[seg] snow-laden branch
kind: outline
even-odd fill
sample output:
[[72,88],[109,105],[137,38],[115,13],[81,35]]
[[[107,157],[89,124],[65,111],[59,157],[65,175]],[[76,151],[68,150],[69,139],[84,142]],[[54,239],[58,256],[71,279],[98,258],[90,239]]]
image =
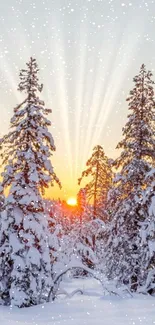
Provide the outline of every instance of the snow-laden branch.
[[59,290],[59,293],[58,291],[57,296],[60,295],[66,295],[68,299],[69,298],[72,298],[75,294],[80,293],[81,295],[85,293],[84,292],[82,289],[76,289],[74,290],[70,293],[69,293],[65,290]]
[[[59,287],[61,280],[62,282],[62,277],[68,272],[74,270],[80,269],[87,272],[89,274],[95,279],[99,281],[101,283],[103,290],[107,291],[109,293],[120,297],[120,294],[116,291],[107,288],[107,287],[103,282],[102,278],[98,277],[91,269],[81,264],[77,265],[68,265],[68,267],[60,272],[58,275],[56,275],[53,281],[53,285],[51,287],[47,298],[47,302],[49,302],[52,295],[52,300],[56,300],[55,299],[58,294]],[[130,292],[128,292],[131,296],[132,296]],[[75,292],[72,293],[75,294]],[[82,290],[81,291],[82,293]]]

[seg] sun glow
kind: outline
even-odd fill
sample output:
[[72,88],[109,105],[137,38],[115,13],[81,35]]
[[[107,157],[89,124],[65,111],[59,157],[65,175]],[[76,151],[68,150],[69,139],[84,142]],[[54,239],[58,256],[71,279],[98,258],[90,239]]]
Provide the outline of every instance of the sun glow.
[[67,204],[71,206],[76,206],[77,205],[77,201],[76,198],[72,197],[70,197],[69,199],[68,197]]

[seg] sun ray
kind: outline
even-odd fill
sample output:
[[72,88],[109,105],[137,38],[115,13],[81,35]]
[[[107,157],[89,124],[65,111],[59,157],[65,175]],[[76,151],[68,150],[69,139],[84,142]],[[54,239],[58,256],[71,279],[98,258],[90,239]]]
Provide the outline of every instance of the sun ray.
[[[71,141],[69,135],[69,129],[68,112],[67,97],[67,93],[65,75],[65,69],[64,65],[65,63],[63,54],[64,50],[64,42],[62,37],[62,33],[59,33],[59,40],[55,37],[52,41],[51,46],[51,50],[54,46],[55,53],[55,57],[54,55],[52,65],[53,67],[57,66],[58,67],[56,76],[57,76],[56,86],[57,88],[57,107],[59,107],[60,113],[59,120],[60,118],[61,124],[61,129],[63,133],[62,135],[64,143],[64,149],[67,153],[69,168],[70,176],[70,180],[74,179],[73,178],[73,167],[72,160],[71,145]],[[57,27],[57,30],[60,30],[58,25],[56,21],[55,23]],[[60,53],[62,53],[61,57]]]
[[[76,117],[75,126],[75,164],[74,177],[77,182],[78,172],[78,167],[80,162],[79,159],[81,147],[80,146],[80,135],[81,125],[82,109],[83,103],[82,92],[85,87],[84,78],[85,80],[85,71],[86,59],[87,51],[86,47],[87,41],[87,36],[88,28],[85,23],[85,26],[81,29],[80,38],[80,44],[79,44],[81,51],[79,52],[80,60],[79,66],[76,71],[77,81],[78,81],[76,85],[76,101],[75,112],[76,114],[75,119]],[[81,38],[82,36],[82,40],[81,42]]]
[[[91,97],[92,99],[90,116],[87,131],[85,144],[86,148],[85,155],[85,160],[87,156],[88,158],[88,153],[92,150],[92,146],[98,143],[93,142],[94,134],[94,130],[97,126],[97,122],[98,116],[101,108],[102,100],[101,102],[102,95],[100,94],[106,94],[107,91],[110,78],[109,71],[110,69],[112,72],[115,59],[115,54],[116,44],[118,47],[120,43],[121,45],[122,39],[122,34],[121,32],[120,38],[115,40],[112,45],[107,47],[107,54],[109,51],[109,55],[107,55],[105,59],[104,54],[104,43],[106,40],[106,36],[102,41],[99,50],[101,60],[98,60],[98,65],[96,62],[96,69],[94,79],[95,80],[94,85],[94,89]],[[110,27],[106,26],[105,29],[106,30]],[[104,66],[103,64],[104,61]]]
[[[112,67],[112,62],[114,62],[113,64],[113,68],[111,72],[111,77],[108,82],[108,79],[107,82],[107,89],[103,88],[101,93],[100,96],[100,100],[96,101],[97,105],[98,103],[98,108],[96,112],[96,116],[94,113],[94,126],[96,123],[96,130],[93,132],[91,132],[91,137],[89,137],[90,142],[90,146],[87,140],[87,146],[88,150],[86,154],[88,154],[89,150],[99,141],[101,141],[100,137],[103,132],[105,125],[106,122],[108,118],[113,107],[114,103],[116,103],[116,99],[120,89],[125,79],[129,68],[125,65],[126,61],[125,56],[123,59],[121,63],[124,67],[123,71],[119,72],[118,66],[120,66],[120,58],[119,58],[118,54],[114,56],[116,59],[111,62],[111,69]],[[125,53],[136,53],[137,45],[137,39],[136,37],[133,41],[133,37],[131,37],[130,44],[126,49]],[[126,37],[126,33],[128,35],[129,30],[129,26],[127,26],[126,32],[124,37],[122,38]],[[124,44],[124,39],[121,39],[121,40],[120,44]],[[117,79],[118,74],[119,75],[119,79],[117,81]],[[129,60],[130,65],[131,64],[131,60]],[[100,84],[100,91],[101,89],[101,82]],[[115,49],[115,53],[116,51],[118,49]],[[93,118],[92,116],[92,120],[93,122]]]
[[[136,53],[137,49],[137,38],[132,36],[134,35],[131,32],[129,39],[128,38],[128,43],[125,47],[124,56],[123,55],[120,66],[120,59],[117,53],[117,56],[116,54],[115,67],[114,72],[113,72],[111,80],[109,82],[108,89],[105,94],[103,101],[102,103],[101,101],[100,112],[97,121],[97,125],[102,125],[102,127],[100,128],[96,128],[96,130],[93,135],[92,143],[94,143],[95,139],[99,141],[99,139],[104,128],[107,120],[112,109],[116,102],[116,99],[118,95],[119,91],[127,78],[128,72],[132,63],[132,57],[134,57]],[[129,27],[128,25],[124,39],[128,34],[129,36]],[[127,65],[125,61],[129,61]],[[128,60],[126,56],[128,53]]]

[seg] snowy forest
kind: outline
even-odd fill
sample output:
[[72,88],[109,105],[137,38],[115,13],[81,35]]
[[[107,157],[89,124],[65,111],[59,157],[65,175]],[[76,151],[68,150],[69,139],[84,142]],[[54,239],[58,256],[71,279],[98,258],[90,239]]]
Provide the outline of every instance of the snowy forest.
[[[53,137],[49,130],[52,123],[51,110],[46,108],[44,101],[40,97],[43,87],[39,80],[39,69],[35,58],[31,57],[25,68],[20,71],[17,91],[23,94],[24,98],[14,109],[8,133],[0,139],[1,157],[0,214],[0,304],[6,306],[28,307],[54,301],[62,294],[68,296],[67,292],[61,288],[61,283],[67,273],[71,280],[78,278],[86,278],[97,279],[101,285],[104,293],[118,296],[139,294],[155,296],[155,100],[153,74],[142,63],[139,73],[133,78],[133,89],[129,90],[129,94],[124,105],[128,105],[128,116],[122,131],[122,140],[117,144],[118,156],[115,160],[107,156],[102,146],[98,144],[92,149],[92,155],[86,163],[86,167],[77,181],[81,187],[77,197],[77,207],[69,210],[60,200],[47,200],[44,195],[46,188],[55,184],[61,188],[61,181],[54,171],[52,163],[52,157],[56,149]],[[75,294],[82,294],[82,288],[71,293],[70,298]],[[88,180],[83,188],[83,179]]]

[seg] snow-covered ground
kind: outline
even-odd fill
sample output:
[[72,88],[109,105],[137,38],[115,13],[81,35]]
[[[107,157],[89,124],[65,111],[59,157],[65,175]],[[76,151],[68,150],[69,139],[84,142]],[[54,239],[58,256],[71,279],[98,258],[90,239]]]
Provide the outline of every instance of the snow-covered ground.
[[84,290],[85,294],[83,295],[78,295],[78,294],[71,298],[65,298],[64,296],[60,296],[58,300],[53,303],[50,303],[29,308],[21,309],[4,307],[0,306],[0,325],[68,325],[144,325],[150,325],[155,324],[155,298],[141,295],[133,298],[119,298],[115,296],[103,296],[100,285],[97,281],[89,279],[85,280],[66,281],[62,284],[69,293],[75,289],[80,288]]

